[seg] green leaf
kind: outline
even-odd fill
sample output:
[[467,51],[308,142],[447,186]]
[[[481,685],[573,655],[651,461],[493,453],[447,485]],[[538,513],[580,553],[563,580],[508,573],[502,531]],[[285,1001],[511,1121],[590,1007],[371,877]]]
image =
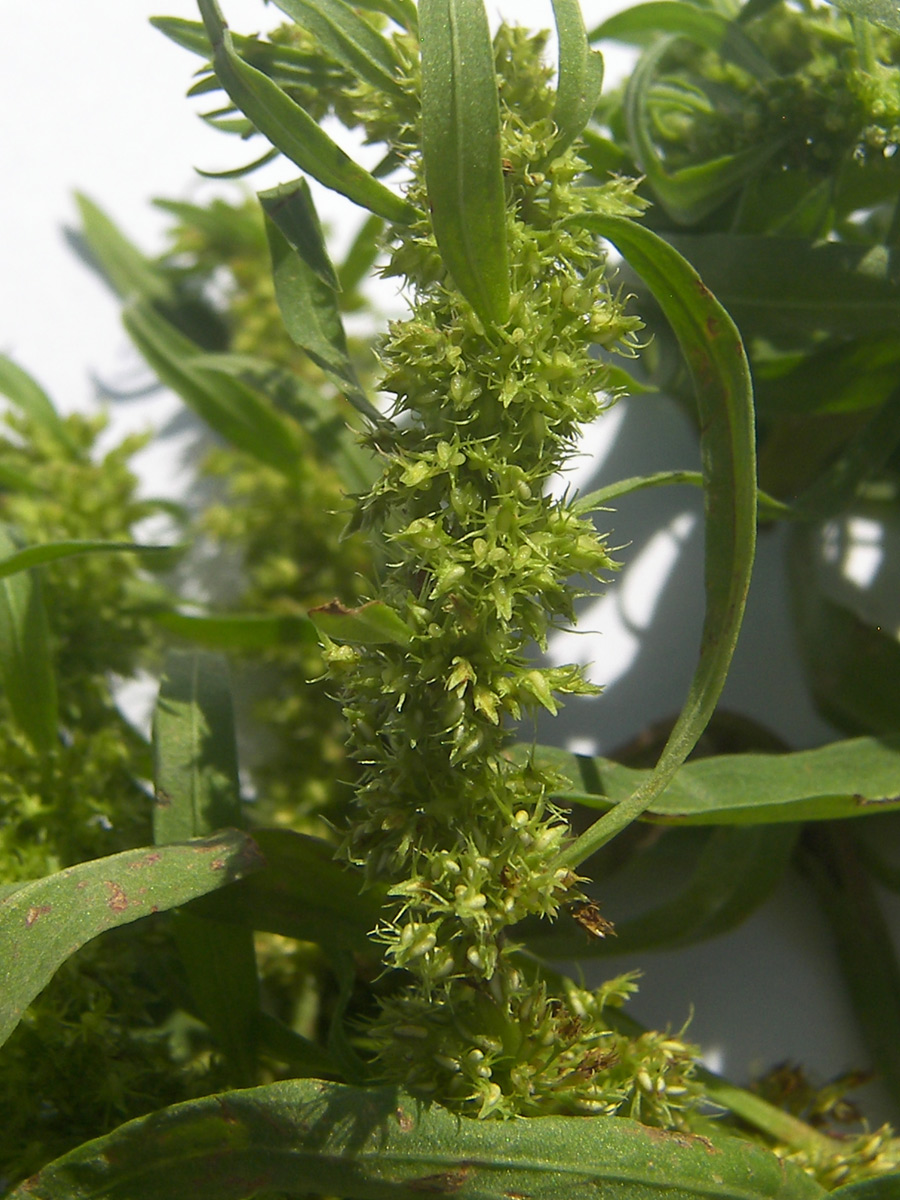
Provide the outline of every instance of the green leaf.
[[759,80],[770,79],[777,74],[763,53],[735,22],[714,9],[674,0],[651,0],[647,3],[634,5],[606,19],[589,34],[589,41],[612,40],[640,46],[648,44],[660,33],[679,35],[689,39],[742,68]]
[[196,345],[177,331],[173,325],[146,304],[135,304],[122,313],[125,327],[140,352],[163,383],[174,391],[213,429],[233,445],[291,478],[296,476],[301,449],[293,429],[254,392],[237,380],[218,373],[214,377],[195,361],[202,353]]
[[713,211],[732,195],[778,151],[780,143],[772,138],[738,153],[725,155],[705,163],[688,166],[669,173],[653,143],[649,104],[658,62],[669,49],[673,39],[666,37],[642,55],[627,84],[624,103],[625,122],[634,157],[661,205],[673,220],[684,225],[694,224]]
[[154,837],[158,844],[181,841],[225,827],[242,824],[237,760],[227,662],[220,654],[169,652],[166,659],[153,725],[156,802],[154,808]]
[[684,705],[651,777],[623,804],[576,840],[561,856],[566,865],[574,867],[652,803],[667,786],[696,743],[711,716],[724,683],[740,627],[750,580],[755,549],[757,505],[752,390],[744,349],[735,324],[688,263],[664,241],[644,227],[623,218],[593,216],[585,219],[591,229],[610,240],[652,291],[677,337],[693,379],[698,408],[706,509],[705,572],[706,607],[699,661]]
[[290,1080],[252,1089],[190,1101],[131,1122],[49,1164],[9,1196],[9,1200],[130,1200],[138,1196],[143,1200],[239,1200],[266,1192],[335,1194],[361,1200],[420,1200],[423,1195],[451,1195],[461,1200],[508,1200],[519,1195],[539,1200],[648,1200],[663,1189],[668,1200],[823,1200],[826,1191],[795,1167],[748,1141],[720,1135],[702,1137],[648,1128],[626,1118],[541,1117],[499,1123],[458,1117],[437,1105],[425,1106],[393,1088],[364,1089],[310,1080]]
[[291,247],[298,252],[306,264],[325,285],[335,291],[340,291],[340,286],[336,273],[330,259],[321,227],[308,184],[305,178],[258,193],[258,198],[267,217],[276,225]]
[[[376,464],[372,452],[360,442],[349,422],[349,414],[342,403],[319,386],[315,386],[297,374],[268,360],[251,355],[219,353],[200,355],[192,361],[195,368],[238,379],[268,399],[276,410],[287,415],[307,432],[321,458],[334,466],[348,491],[364,491],[371,485],[376,471]],[[379,417],[379,425],[385,424],[387,419]]]
[[896,1034],[900,1018],[900,968],[890,928],[848,826],[817,826],[807,832],[801,844],[799,865],[807,879],[811,881],[820,906],[830,926],[843,978],[872,1067],[896,1104],[900,1102],[900,1046]]
[[900,1193],[900,1171],[892,1171],[883,1175],[841,1187],[829,1194],[829,1200],[895,1200]]
[[196,172],[204,178],[219,179],[238,179],[244,177],[277,158],[280,151],[273,148],[249,163],[239,167],[216,171],[205,170],[195,167]]
[[307,617],[277,614],[193,613],[165,610],[153,614],[154,622],[167,631],[208,649],[238,651],[257,651],[274,647],[301,643],[315,646],[318,638],[314,624]]
[[[243,823],[228,664],[221,655],[197,652],[189,654],[168,653],[153,722],[154,783],[156,800],[153,814],[155,843],[164,845]],[[186,912],[173,913],[174,933],[194,1001],[224,1053],[236,1082],[245,1085],[254,1081],[259,990],[252,932]]]
[[257,1027],[260,1046],[272,1057],[288,1064],[294,1077],[320,1077],[324,1075],[339,1075],[336,1066],[326,1051],[311,1040],[298,1033],[294,1029],[267,1013],[259,1012]]
[[418,216],[414,208],[376,180],[341,150],[308,114],[265,74],[243,61],[235,51],[231,36],[215,0],[197,0],[213,48],[216,73],[223,87],[236,105],[249,119],[283,154],[325,186],[339,192],[355,203],[392,221],[408,224]]
[[418,29],[418,21],[415,0],[356,0],[356,7],[362,9],[382,14],[392,19],[402,28],[414,32]]
[[789,547],[788,568],[796,630],[812,696],[818,709],[836,727],[850,734],[893,735],[900,727],[900,642],[895,629],[880,625],[877,610],[858,603],[859,594],[836,590],[832,573],[822,571],[820,526],[796,526]]
[[96,204],[83,194],[77,192],[75,196],[81,218],[81,233],[93,258],[107,282],[121,298],[128,299],[134,296],[164,303],[173,299],[169,282],[158,266],[145,257],[122,233],[115,224]]
[[[816,749],[780,754],[755,753],[714,756],[685,763],[665,790],[648,808],[648,819],[681,824],[759,824],[840,819],[881,813],[900,808],[900,735],[846,739]],[[652,771],[627,767],[600,757],[578,756],[553,747],[536,746],[535,761],[564,774],[574,785],[555,793],[558,800],[606,809],[625,803],[636,790],[652,781]],[[531,752],[525,746],[519,753]]]
[[422,66],[422,148],[428,196],[438,248],[455,285],[487,326],[503,323],[508,317],[510,297],[504,185],[501,165],[499,99],[490,34],[482,0],[420,0],[419,13]]
[[826,517],[846,510],[855,498],[862,484],[878,475],[900,442],[900,388],[899,386],[844,447],[836,459],[820,472],[814,483],[794,501],[793,508],[798,517],[807,520]]
[[205,58],[210,58],[212,54],[212,46],[202,22],[193,21],[182,18],[172,17],[150,17],[150,24],[180,47]]
[[208,897],[191,906],[191,911],[254,929],[319,944],[328,956],[349,952],[371,958],[372,944],[368,935],[382,917],[383,889],[369,886],[364,890],[363,874],[336,861],[334,845],[288,829],[260,829],[253,834],[266,862],[263,870],[220,895]]
[[125,542],[80,539],[42,543],[19,549],[4,555],[0,546],[0,580],[34,567],[61,560],[90,554],[135,553],[151,557],[156,556],[164,562],[182,547],[164,545],[154,546]]
[[888,247],[829,242],[812,244],[806,239],[756,235],[711,234],[695,235],[680,233],[669,238],[672,245],[689,260],[740,327],[745,337],[770,335],[783,339],[788,335],[827,332],[845,338],[851,335],[870,335],[882,330],[894,333],[900,324],[900,281],[891,276],[891,252]]
[[64,423],[47,394],[33,378],[6,355],[0,354],[0,394],[4,395],[32,421],[52,435],[57,442],[69,449],[75,449]]
[[384,228],[384,220],[372,214],[365,220],[338,270],[340,289],[347,293],[352,293],[367,276],[375,262],[381,246],[381,240]]
[[785,371],[777,359],[768,369],[766,363],[757,363],[755,370],[756,411],[761,417],[774,418],[797,414],[804,415],[853,412],[875,407],[885,402],[895,390],[900,376],[900,343],[893,331],[859,337],[850,341],[829,339],[822,348],[803,355]]
[[854,16],[879,25],[890,30],[895,33],[900,33],[900,10],[894,0],[829,0],[833,5]]
[[616,922],[614,937],[600,939],[588,936],[573,923],[548,929],[542,921],[517,930],[531,952],[553,959],[613,956],[630,952],[680,949],[728,932],[749,917],[771,894],[784,875],[797,837],[798,826],[785,824],[744,827],[713,828],[685,885],[665,902],[623,922]]
[[346,396],[350,403],[376,427],[390,427],[390,423],[375,407],[365,394],[351,360],[334,290],[321,280],[298,252],[294,250],[276,225],[267,219],[266,226],[272,261],[276,297],[289,335],[332,379]]
[[397,64],[389,42],[342,0],[276,0],[277,6],[298,24],[313,34],[327,55],[383,92],[387,91],[402,96],[403,90],[395,77]]
[[309,616],[321,633],[335,640],[361,644],[387,644],[408,645],[413,636],[413,631],[396,611],[381,601],[373,601],[356,608],[347,608],[337,600],[310,610]]
[[589,47],[579,0],[552,0],[559,47],[557,90],[553,116],[558,132],[551,151],[551,157],[557,157],[582,133],[594,113],[601,93],[603,80],[603,59],[601,54]]
[[[580,497],[575,502],[576,511],[584,515],[597,511],[614,500],[637,491],[660,486],[685,485],[700,487],[704,486],[704,478],[701,472],[691,471],[665,471],[646,476],[632,477],[618,481]],[[757,496],[760,519],[789,518],[795,514],[792,507],[763,492],[758,492]]]
[[0,900],[0,1042],[5,1041],[34,997],[38,995],[61,964],[84,944],[107,930],[171,908],[237,880],[258,869],[261,864],[255,842],[244,834],[231,829],[212,837],[172,846],[141,848],[82,863],[42,879],[26,882]]
[[[49,753],[58,742],[58,704],[56,680],[51,652],[50,631],[42,595],[41,576],[36,572],[19,568],[4,572],[0,580],[0,680],[14,719],[38,753]],[[7,526],[0,524],[0,561],[13,559],[22,553]]]

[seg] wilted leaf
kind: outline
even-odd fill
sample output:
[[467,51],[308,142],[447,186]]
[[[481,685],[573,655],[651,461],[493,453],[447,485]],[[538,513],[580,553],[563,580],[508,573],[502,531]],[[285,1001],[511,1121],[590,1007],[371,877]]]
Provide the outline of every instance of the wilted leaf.
[[414,632],[397,613],[383,602],[373,601],[356,608],[347,608],[336,600],[328,604],[310,610],[309,615],[319,631],[336,640],[368,644],[390,643],[404,645],[409,644]]

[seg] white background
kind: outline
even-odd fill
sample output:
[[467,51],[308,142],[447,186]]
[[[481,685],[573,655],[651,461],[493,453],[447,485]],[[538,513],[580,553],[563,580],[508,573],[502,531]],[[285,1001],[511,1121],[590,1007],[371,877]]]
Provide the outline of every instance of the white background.
[[[37,377],[62,409],[86,408],[96,401],[92,377],[116,378],[135,364],[118,321],[117,304],[65,245],[63,226],[76,224],[73,189],[89,193],[150,254],[158,248],[165,217],[148,204],[152,195],[201,201],[222,186],[203,183],[192,168],[224,169],[248,161],[260,152],[207,128],[183,95],[200,60],[175,46],[146,23],[151,14],[198,18],[191,0],[46,0],[31,4],[0,0],[5,63],[0,79],[3,180],[0,190],[0,348]],[[646,1021],[679,1027],[694,1004],[692,1033],[736,1080],[790,1056],[826,1074],[866,1061],[853,1032],[821,922],[806,900],[788,886],[750,922],[731,936],[674,956],[642,957],[646,983],[632,1010]],[[610,593],[589,611],[584,626],[597,636],[574,635],[553,648],[554,658],[590,660],[594,677],[608,685],[602,701],[569,706],[563,727],[579,747],[608,749],[679,708],[692,669],[702,611],[702,526],[698,498],[678,489],[624,501],[610,519],[628,567]],[[725,699],[728,704],[784,732],[798,745],[817,744],[831,735],[811,710],[794,661],[781,562],[782,541],[777,533],[763,538],[748,618]],[[685,418],[663,400],[646,397],[613,412],[595,432],[575,475],[606,480],[654,470],[695,466],[695,439]],[[264,30],[280,21],[280,12],[251,0],[224,0],[225,17],[237,32]],[[542,27],[553,24],[549,0],[488,1],[490,12]],[[292,164],[279,163],[251,181],[259,188],[296,175]],[[622,4],[583,0],[588,28]],[[129,406],[132,422],[153,421],[155,409]],[[338,198],[325,213],[338,226],[346,209]],[[165,482],[155,477],[147,482],[157,494]]]

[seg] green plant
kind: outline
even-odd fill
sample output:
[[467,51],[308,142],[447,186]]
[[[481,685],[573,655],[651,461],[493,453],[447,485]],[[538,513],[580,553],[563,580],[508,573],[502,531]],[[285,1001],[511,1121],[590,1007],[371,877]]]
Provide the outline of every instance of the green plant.
[[[821,1093],[783,1072],[747,1092],[702,1069],[684,1032],[641,1030],[623,1009],[635,977],[621,974],[592,989],[551,969],[552,959],[682,945],[729,929],[765,898],[793,858],[823,897],[876,1061],[895,1090],[899,973],[870,879],[896,881],[880,847],[846,830],[850,815],[884,831],[900,791],[900,712],[885,701],[853,730],[867,735],[806,752],[767,753],[738,730],[736,753],[689,758],[713,715],[739,631],[759,520],[791,520],[801,531],[893,487],[896,361],[888,330],[899,301],[888,252],[896,240],[896,14],[751,4],[736,14],[679,3],[637,5],[595,32],[647,45],[625,93],[602,96],[602,59],[590,46],[577,0],[553,0],[560,52],[555,86],[542,37],[502,25],[492,40],[481,0],[279,0],[292,22],[265,40],[231,35],[215,0],[199,0],[202,23],[160,19],[162,30],[210,63],[193,90],[225,90],[229,103],[210,117],[228,133],[260,134],[304,172],[371,212],[343,266],[335,270],[305,179],[260,194],[261,207],[166,204],[177,220],[170,254],[147,260],[91,201],[81,200],[84,248],[125,302],[125,326],[147,363],[227,445],[209,461],[227,496],[172,512],[184,541],[203,535],[238,548],[246,582],[235,607],[212,594],[202,611],[178,599],[198,567],[190,552],[137,545],[133,526],[155,507],[135,500],[126,444],[98,463],[89,424],[61,420],[38,385],[3,359],[0,384],[15,406],[0,462],[5,508],[0,650],[6,776],[0,942],[7,977],[0,1007],[7,1095],[26,1090],[32,1058],[84,1072],[84,1048],[115,1044],[117,1060],[79,1117],[63,1105],[6,1127],[10,1197],[335,1195],[346,1196],[686,1196],[883,1199],[897,1192],[900,1151],[889,1127],[833,1134],[841,1087]],[[616,566],[591,517],[624,491],[683,481],[703,483],[706,501],[705,633],[689,694],[651,766],[582,758],[517,737],[518,724],[592,688],[576,667],[544,667],[534,655]],[[696,411],[703,474],[638,478],[589,495],[552,496],[547,485],[572,454],[579,429],[633,382],[624,362]],[[689,875],[680,893],[613,932],[588,879],[674,851]],[[864,413],[797,476],[783,468],[756,494],[753,383],[765,456],[797,415],[816,428],[832,409]],[[226,651],[277,694],[262,716],[275,739],[254,754],[255,805],[243,804]],[[380,251],[410,303],[370,352],[346,338],[340,314],[364,303],[358,286]],[[150,745],[119,715],[107,680],[144,666],[162,674]],[[380,167],[364,172],[321,129],[329,113],[384,150]],[[750,268],[784,258],[797,282],[773,329],[769,292]],[[819,87],[839,89],[839,118],[809,133]],[[603,238],[621,253],[637,304],[610,270]],[[650,841],[633,836],[641,817],[682,827]],[[130,555],[109,596],[101,553]],[[732,254],[713,290],[731,300],[738,326],[707,285],[724,248]],[[678,343],[684,367],[663,377],[665,339]],[[789,103],[797,130],[766,124]],[[588,815],[573,833],[568,806]]]

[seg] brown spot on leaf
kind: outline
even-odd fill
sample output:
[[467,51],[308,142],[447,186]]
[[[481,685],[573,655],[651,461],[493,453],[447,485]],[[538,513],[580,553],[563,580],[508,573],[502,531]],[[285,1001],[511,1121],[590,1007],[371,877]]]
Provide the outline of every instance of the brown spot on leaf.
[[411,1132],[415,1126],[414,1119],[411,1114],[405,1112],[400,1107],[396,1111],[397,1122],[401,1131],[405,1133]]
[[40,917],[49,913],[52,911],[52,905],[44,904],[46,905],[39,905],[31,906],[28,911],[25,918],[25,924],[27,928],[33,926]]
[[357,615],[361,610],[361,608],[349,608],[336,599],[325,604],[309,609],[308,612],[310,615],[314,613],[319,614],[335,616]]
[[436,1195],[452,1194],[460,1190],[469,1179],[472,1173],[471,1169],[467,1167],[462,1167],[458,1169],[433,1174],[409,1181],[406,1186],[413,1191]]
[[127,896],[123,888],[117,883],[113,881],[106,881],[106,887],[108,891],[108,895],[107,906],[114,912],[121,912],[126,910],[128,906]]
[[171,806],[173,802],[171,795],[164,789],[158,786],[155,790],[155,804],[159,807],[166,808]]
[[701,1135],[664,1130],[656,1127],[644,1126],[643,1131],[652,1141],[674,1143],[685,1148],[689,1148],[697,1143],[702,1144],[709,1154],[717,1154],[721,1153],[708,1138]]
[[713,316],[710,316],[706,318],[705,324],[708,335],[712,338],[718,337],[720,330],[720,324],[719,319]]
[[137,870],[147,866],[151,866],[160,861],[162,855],[158,852],[150,852],[142,858],[135,861],[129,864],[129,869],[133,870]]
[[853,794],[852,799],[854,804],[859,807],[876,807],[880,805],[890,805],[900,803],[900,796],[892,796],[876,798],[867,797],[860,794]]

